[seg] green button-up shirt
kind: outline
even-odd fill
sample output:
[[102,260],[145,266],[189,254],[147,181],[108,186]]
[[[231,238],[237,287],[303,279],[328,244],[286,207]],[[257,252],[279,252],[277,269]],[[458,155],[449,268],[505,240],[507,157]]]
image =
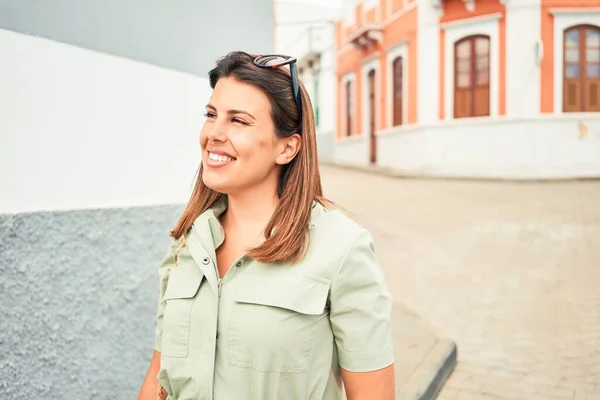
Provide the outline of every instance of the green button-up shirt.
[[221,280],[217,274],[215,250],[225,241],[218,217],[225,209],[225,202],[220,202],[199,216],[183,242],[173,241],[159,269],[160,288],[155,347],[161,354],[161,367],[157,378],[169,395],[168,400],[240,400],[244,399],[277,400],[330,400],[342,398],[342,385],[339,368],[359,372],[381,369],[393,363],[393,351],[391,329],[391,299],[377,261],[371,234],[338,210],[329,210],[315,202],[312,209],[309,250],[302,261],[294,265],[276,265],[264,264],[245,257],[238,259]]

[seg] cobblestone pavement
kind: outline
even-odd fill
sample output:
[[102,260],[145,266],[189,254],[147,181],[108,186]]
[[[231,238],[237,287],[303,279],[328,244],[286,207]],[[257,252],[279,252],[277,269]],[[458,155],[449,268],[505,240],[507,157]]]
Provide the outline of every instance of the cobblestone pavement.
[[537,183],[484,182],[396,179],[366,173],[322,166],[325,194],[356,215],[359,221],[373,233],[378,254],[396,302],[400,302],[417,313],[441,336],[454,340],[458,346],[458,364],[439,395],[438,400],[497,399],[557,400],[562,399],[600,399],[600,181]]

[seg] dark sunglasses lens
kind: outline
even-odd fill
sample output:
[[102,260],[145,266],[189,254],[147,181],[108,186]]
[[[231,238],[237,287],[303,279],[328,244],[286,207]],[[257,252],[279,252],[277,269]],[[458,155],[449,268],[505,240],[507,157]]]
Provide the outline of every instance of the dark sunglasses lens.
[[275,67],[283,65],[288,61],[288,59],[284,57],[280,56],[264,56],[257,59],[256,62],[257,65],[263,67]]

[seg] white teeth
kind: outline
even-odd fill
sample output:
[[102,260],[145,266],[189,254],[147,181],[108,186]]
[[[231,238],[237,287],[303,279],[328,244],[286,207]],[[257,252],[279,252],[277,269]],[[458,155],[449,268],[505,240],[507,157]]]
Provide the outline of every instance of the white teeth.
[[212,160],[222,162],[226,162],[233,161],[234,159],[230,157],[221,155],[218,155],[213,153],[209,153],[209,158]]

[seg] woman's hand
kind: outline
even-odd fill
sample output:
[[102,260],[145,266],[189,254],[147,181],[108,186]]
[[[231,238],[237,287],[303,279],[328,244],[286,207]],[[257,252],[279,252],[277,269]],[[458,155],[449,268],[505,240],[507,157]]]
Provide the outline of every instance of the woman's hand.
[[160,367],[161,353],[155,350],[147,372],[146,376],[139,392],[137,400],[157,400],[157,389],[159,385],[157,377]]

